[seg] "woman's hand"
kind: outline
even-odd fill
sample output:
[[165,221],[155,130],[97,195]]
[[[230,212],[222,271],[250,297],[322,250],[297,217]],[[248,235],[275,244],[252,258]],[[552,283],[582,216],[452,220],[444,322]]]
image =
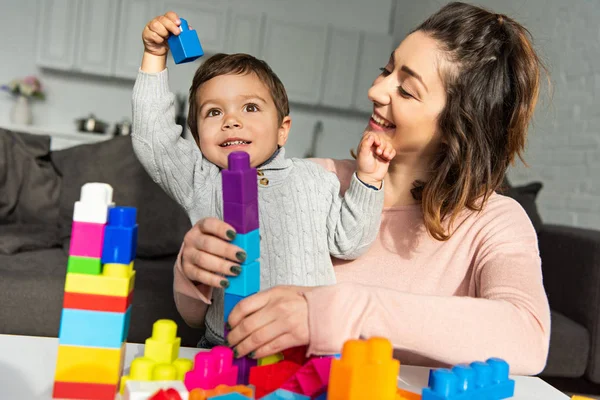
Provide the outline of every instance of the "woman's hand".
[[225,288],[230,285],[225,276],[236,276],[240,274],[242,267],[239,263],[246,259],[246,254],[241,248],[229,243],[236,235],[235,230],[228,224],[216,218],[206,218],[199,221],[186,233],[182,250],[181,263],[183,273],[189,280],[211,286]]
[[238,357],[248,355],[253,358],[260,358],[277,353],[289,348],[309,344],[308,305],[302,293],[315,289],[310,287],[290,286],[277,286],[244,299],[238,303],[229,316],[230,333],[226,338],[226,343],[234,349],[234,354]]

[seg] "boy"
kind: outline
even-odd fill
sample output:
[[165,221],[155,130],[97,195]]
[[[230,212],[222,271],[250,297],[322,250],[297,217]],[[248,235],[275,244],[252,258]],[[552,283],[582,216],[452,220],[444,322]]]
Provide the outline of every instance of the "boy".
[[[261,250],[261,290],[280,284],[312,286],[334,284],[335,278],[330,256],[347,259],[356,258],[365,251],[377,236],[383,203],[382,180],[395,153],[392,147],[374,135],[365,136],[359,145],[357,171],[344,198],[339,195],[339,182],[336,176],[311,161],[285,158],[284,146],[291,124],[287,95],[281,82],[266,63],[246,54],[223,55],[219,54],[208,59],[197,70],[190,89],[188,124],[196,143],[181,138],[181,127],[174,123],[174,95],[169,91],[166,58],[168,50],[167,37],[180,32],[178,16],[171,12],[153,19],[145,28],[142,36],[145,48],[142,63],[133,92],[133,146],[136,154],[152,178],[187,211],[192,222],[209,216],[222,217],[221,169],[227,167],[227,155],[233,151],[249,152],[251,165],[258,169],[260,227],[262,233]],[[239,275],[241,266],[228,260],[221,271],[202,270],[186,278],[198,285],[205,303],[210,304],[205,319],[207,345],[223,343],[223,289],[229,285],[225,275]],[[237,261],[243,262],[246,254],[239,252]]]

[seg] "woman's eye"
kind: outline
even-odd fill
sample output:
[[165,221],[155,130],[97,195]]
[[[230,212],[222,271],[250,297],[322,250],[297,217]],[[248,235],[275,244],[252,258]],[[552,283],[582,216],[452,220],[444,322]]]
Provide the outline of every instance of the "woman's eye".
[[385,77],[385,76],[389,76],[391,73],[392,72],[388,70],[388,69],[384,67],[385,68],[380,68],[378,69],[382,72],[380,74]]
[[220,111],[216,109],[212,109],[207,112],[207,117],[211,117],[220,115]]
[[401,96],[406,98],[413,97],[412,95],[402,88],[402,86],[398,86],[398,91]]
[[257,105],[255,104],[247,104],[245,107],[245,111],[250,112],[258,112],[259,110]]

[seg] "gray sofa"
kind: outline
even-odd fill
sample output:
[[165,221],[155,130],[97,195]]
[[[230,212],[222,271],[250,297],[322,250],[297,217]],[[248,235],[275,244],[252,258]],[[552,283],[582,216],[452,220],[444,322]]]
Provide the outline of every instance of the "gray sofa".
[[[115,203],[137,207],[139,228],[138,257],[134,263],[137,271],[129,341],[142,342],[150,335],[152,322],[160,318],[171,318],[177,322],[183,345],[194,346],[201,333],[184,325],[176,311],[172,294],[172,267],[182,239],[190,224],[182,210],[150,179],[133,155],[130,138],[122,137],[91,145],[86,145],[51,153],[47,149],[48,138],[17,134],[0,130],[0,158],[13,154],[12,165],[0,164],[0,289],[1,296],[0,319],[0,333],[49,336],[56,336],[58,332],[73,205],[78,198],[81,185],[91,181],[107,182],[113,186]],[[551,346],[547,367],[541,376],[573,378],[586,377],[590,382],[600,383],[600,232],[581,229],[543,224],[536,210],[535,199],[542,184],[534,184],[509,188],[506,193],[521,203],[532,220],[538,233],[544,273],[544,280],[552,310]],[[20,149],[29,147],[28,155],[16,158],[14,145]]]

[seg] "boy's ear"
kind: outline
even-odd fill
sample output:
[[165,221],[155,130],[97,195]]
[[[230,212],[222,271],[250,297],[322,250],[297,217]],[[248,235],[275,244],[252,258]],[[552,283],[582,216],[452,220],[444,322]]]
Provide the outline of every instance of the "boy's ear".
[[278,140],[277,142],[279,146],[284,146],[287,141],[290,128],[291,128],[291,117],[287,116],[285,116],[278,130]]

